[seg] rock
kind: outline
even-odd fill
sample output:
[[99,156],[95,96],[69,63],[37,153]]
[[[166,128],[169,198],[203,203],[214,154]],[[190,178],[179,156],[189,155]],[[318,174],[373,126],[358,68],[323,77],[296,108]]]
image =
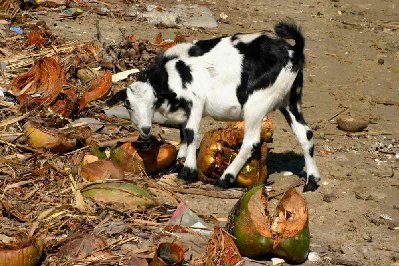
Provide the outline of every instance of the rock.
[[170,8],[161,9],[158,6],[150,5],[147,6],[147,11],[140,14],[140,11],[137,6],[132,8],[129,13],[130,16],[136,16],[138,15],[146,19],[149,23],[157,25],[161,25],[169,27],[177,27],[181,26],[192,27],[214,28],[219,25],[209,9],[205,7],[198,5],[186,5],[180,4]]
[[272,264],[273,265],[283,265],[285,262],[285,260],[280,258],[271,258]]
[[308,255],[308,260],[311,262],[317,262],[321,261],[321,258],[317,252],[310,252]]
[[97,12],[97,14],[105,16],[106,15],[110,13],[111,11],[106,7],[101,7]]
[[379,58],[378,60],[378,64],[381,65],[385,64],[384,63],[384,59],[383,58]]
[[338,128],[344,131],[351,132],[358,132],[362,131],[368,126],[369,122],[370,121],[356,118],[349,116],[342,116],[337,119]]

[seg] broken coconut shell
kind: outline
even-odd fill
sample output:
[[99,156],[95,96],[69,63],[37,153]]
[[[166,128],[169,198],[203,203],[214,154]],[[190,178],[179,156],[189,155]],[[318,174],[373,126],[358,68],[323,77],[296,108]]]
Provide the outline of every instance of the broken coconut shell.
[[177,243],[173,242],[174,243],[161,243],[158,247],[150,266],[177,266],[182,265],[185,253],[184,249],[179,245]]
[[275,218],[271,228],[274,236],[273,249],[273,253],[284,258],[286,258],[295,263],[301,263],[306,260],[309,251],[310,235],[308,224],[308,212],[304,198],[292,188],[288,190],[280,201],[277,207],[278,217]]
[[51,150],[53,152],[66,152],[75,149],[76,145],[76,139],[67,138],[61,133],[54,129],[50,129],[42,127],[39,123],[30,121],[25,124],[25,129],[24,133],[27,138],[28,143],[31,147],[39,149]]
[[80,173],[81,177],[87,181],[91,181],[91,182],[100,180],[109,179],[123,179],[124,177],[124,171],[114,162],[110,160],[106,160],[102,159],[103,160],[98,160],[87,164],[82,167]]
[[0,244],[0,266],[33,266],[37,265],[43,252],[44,245],[42,240],[38,239],[34,239],[25,243],[9,244]]
[[217,266],[221,265],[230,266],[238,265],[242,260],[242,258],[231,236],[224,230],[219,227],[215,226],[214,232],[208,242],[206,248],[206,255],[207,259],[206,262],[206,266]]
[[263,186],[258,186],[248,190],[237,203],[230,214],[229,218],[229,222],[227,226],[229,233],[236,237],[235,242],[239,250],[241,255],[252,258],[264,255],[271,251],[273,244],[273,236],[270,228],[272,221],[267,210],[267,206],[268,204],[266,192]]
[[37,103],[42,103],[46,105],[53,103],[61,91],[63,85],[66,81],[64,70],[58,61],[55,57],[45,57],[36,61],[29,71],[18,76],[11,82],[11,91],[18,96],[18,101],[23,105],[26,100],[32,100]]
[[[229,123],[225,128],[207,132],[201,141],[197,164],[199,181],[200,180],[205,183],[215,183],[217,179],[221,176],[228,166],[238,154],[244,135],[242,122],[237,123]],[[251,187],[263,183],[267,177],[267,173],[266,162],[268,149],[266,142],[271,140],[272,133],[270,128],[266,128],[266,119],[264,122],[265,126],[262,130],[262,143],[260,147],[254,151],[253,155],[243,167],[237,177],[237,185],[241,187]]]
[[142,172],[144,169],[149,175],[165,169],[175,160],[177,153],[175,146],[157,140],[154,136],[147,142],[141,142],[125,143],[113,150],[111,155],[111,159],[118,163],[124,171],[138,173]]
[[125,205],[130,208],[141,207],[148,208],[157,205],[157,204],[148,191],[132,183],[110,182],[106,182],[104,183],[92,184],[87,186],[81,190],[81,194],[85,197],[93,198],[93,200],[108,203],[121,203]]
[[301,263],[306,260],[309,251],[310,237],[308,222],[308,216],[306,203],[302,196],[293,189],[289,189],[280,201],[277,208],[278,213],[278,217],[272,219],[267,210],[268,202],[266,191],[264,186],[257,186],[246,192],[236,205],[230,214],[227,228],[231,234],[235,235],[235,241],[241,255],[252,258],[269,254],[274,254],[295,263]]
[[100,98],[106,95],[110,90],[112,86],[112,72],[110,71],[105,71],[103,74],[96,79],[91,82],[90,81],[90,85],[88,89],[82,96],[79,100],[79,109],[80,111],[90,102]]

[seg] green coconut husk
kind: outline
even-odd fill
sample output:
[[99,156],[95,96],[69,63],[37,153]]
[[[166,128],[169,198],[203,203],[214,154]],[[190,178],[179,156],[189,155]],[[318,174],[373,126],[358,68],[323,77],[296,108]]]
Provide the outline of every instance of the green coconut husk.
[[302,196],[293,189],[289,189],[280,201],[277,208],[278,216],[273,220],[267,210],[268,204],[268,199],[264,186],[257,186],[247,191],[235,206],[230,214],[227,229],[231,234],[235,236],[235,241],[241,255],[253,258],[274,254],[294,263],[300,263],[306,260],[309,251],[310,239],[310,234],[308,224],[308,216],[306,203]]
[[235,242],[239,250],[241,255],[252,258],[264,255],[273,249],[273,236],[270,229],[272,221],[267,210],[267,195],[264,186],[258,186],[248,190],[237,203],[230,214],[227,229],[235,238]]

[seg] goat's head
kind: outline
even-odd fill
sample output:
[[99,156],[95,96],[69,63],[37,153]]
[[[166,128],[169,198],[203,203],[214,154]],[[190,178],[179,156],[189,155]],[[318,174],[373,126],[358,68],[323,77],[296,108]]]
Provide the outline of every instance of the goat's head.
[[136,125],[139,131],[142,138],[147,139],[149,138],[151,133],[152,119],[154,112],[154,107],[156,99],[153,87],[149,83],[145,82],[138,81],[133,83],[126,88],[126,99],[124,103],[129,113],[131,121]]
[[142,138],[147,139],[150,137],[151,131],[152,119],[154,112],[154,108],[156,99],[153,87],[149,83],[145,82],[137,81],[128,86],[126,89],[120,91],[107,100],[106,103],[110,106],[122,101],[128,112],[131,120],[136,126]]

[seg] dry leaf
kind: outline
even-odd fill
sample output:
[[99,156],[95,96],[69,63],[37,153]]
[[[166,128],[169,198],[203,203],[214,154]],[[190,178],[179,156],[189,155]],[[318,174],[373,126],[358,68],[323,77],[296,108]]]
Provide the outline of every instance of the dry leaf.
[[112,72],[107,70],[104,74],[97,79],[91,82],[88,91],[85,92],[79,101],[79,111],[80,111],[90,102],[100,98],[106,95],[110,91],[112,84]]

